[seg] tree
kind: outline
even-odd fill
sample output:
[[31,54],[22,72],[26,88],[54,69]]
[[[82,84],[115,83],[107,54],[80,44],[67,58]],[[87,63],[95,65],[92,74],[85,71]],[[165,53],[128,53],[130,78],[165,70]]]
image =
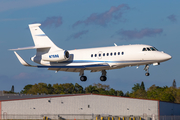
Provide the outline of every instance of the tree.
[[48,94],[53,94],[54,93],[54,89],[51,84],[48,84],[47,88],[48,90]]
[[119,90],[121,91],[117,90],[117,96],[124,96],[124,95],[123,91]]
[[94,93],[99,94],[99,91],[97,90],[97,86],[95,86],[89,85],[89,86],[85,88],[85,93]]
[[176,82],[174,78],[173,82],[172,87],[176,88]]
[[84,93],[84,90],[82,86],[77,83],[75,85],[75,93]]
[[132,87],[132,93],[138,91],[136,90],[140,89],[140,85],[141,84],[138,83],[134,84],[134,87]]
[[145,86],[143,80],[141,83],[140,89],[145,90]]
[[48,88],[46,83],[39,83],[34,85],[26,92],[29,94],[45,94],[43,93],[48,94]]
[[112,95],[117,96],[117,91],[115,89],[111,88],[109,91],[109,95]]
[[159,87],[159,86],[152,85],[147,91],[147,98],[149,99],[153,99],[160,100],[161,98],[161,96],[164,91],[164,90],[168,88],[167,86],[163,87]]
[[27,94],[30,89],[31,89],[33,85],[30,84],[26,85],[23,89],[23,91],[22,89],[20,93],[23,94]]

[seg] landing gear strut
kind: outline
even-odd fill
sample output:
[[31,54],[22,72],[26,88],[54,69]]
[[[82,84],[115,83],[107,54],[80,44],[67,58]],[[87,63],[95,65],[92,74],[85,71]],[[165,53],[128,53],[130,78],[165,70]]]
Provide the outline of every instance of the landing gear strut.
[[84,70],[81,70],[79,76],[81,76],[80,79],[83,83],[84,82],[88,79],[87,78],[85,75],[84,77]]
[[145,75],[148,76],[150,75],[149,70],[149,65],[147,64],[144,69],[146,71]]
[[101,81],[106,81],[107,80],[106,73],[107,73],[106,70],[102,70],[102,72],[101,70],[102,74],[100,78]]

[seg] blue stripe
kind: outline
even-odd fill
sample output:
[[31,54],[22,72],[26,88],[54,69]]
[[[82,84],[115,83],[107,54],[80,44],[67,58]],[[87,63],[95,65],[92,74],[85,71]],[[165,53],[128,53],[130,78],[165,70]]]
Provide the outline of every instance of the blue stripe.
[[92,67],[90,68],[95,67],[101,67],[110,66],[108,65],[87,65],[83,66],[36,66],[39,68],[89,68]]
[[[136,62],[149,62],[152,60],[140,60],[126,61],[103,61],[89,60],[69,60],[71,61],[66,61],[60,62],[57,64],[62,63],[94,63],[92,62],[101,63],[123,63]],[[58,63],[56,62],[50,62],[56,64]]]
[[44,34],[37,34],[39,35],[34,35],[37,36],[47,36]]

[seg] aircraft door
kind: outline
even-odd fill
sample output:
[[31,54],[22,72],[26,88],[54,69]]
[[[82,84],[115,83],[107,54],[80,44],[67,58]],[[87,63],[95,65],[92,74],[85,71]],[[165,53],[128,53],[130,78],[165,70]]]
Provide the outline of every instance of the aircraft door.
[[102,58],[102,51],[99,51],[97,56],[99,60],[100,59]]

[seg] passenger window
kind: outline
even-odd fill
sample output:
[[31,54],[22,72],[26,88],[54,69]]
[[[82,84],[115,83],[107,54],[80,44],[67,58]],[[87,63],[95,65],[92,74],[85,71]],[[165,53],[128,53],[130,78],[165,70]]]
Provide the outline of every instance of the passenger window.
[[109,53],[107,53],[107,56],[109,56]]
[[120,52],[118,52],[118,55],[120,55]]
[[151,51],[150,48],[147,48],[148,51]]
[[122,52],[122,55],[124,55],[124,52]]
[[93,54],[91,54],[91,57],[93,57]]
[[144,47],[142,51],[147,51],[146,47],[145,49]]
[[99,57],[101,57],[101,54],[99,54]]
[[114,55],[116,55],[116,52],[114,52]]
[[114,54],[110,53],[111,56]]
[[97,54],[95,54],[95,57],[97,57]]
[[105,56],[105,53],[103,53],[103,56]]

